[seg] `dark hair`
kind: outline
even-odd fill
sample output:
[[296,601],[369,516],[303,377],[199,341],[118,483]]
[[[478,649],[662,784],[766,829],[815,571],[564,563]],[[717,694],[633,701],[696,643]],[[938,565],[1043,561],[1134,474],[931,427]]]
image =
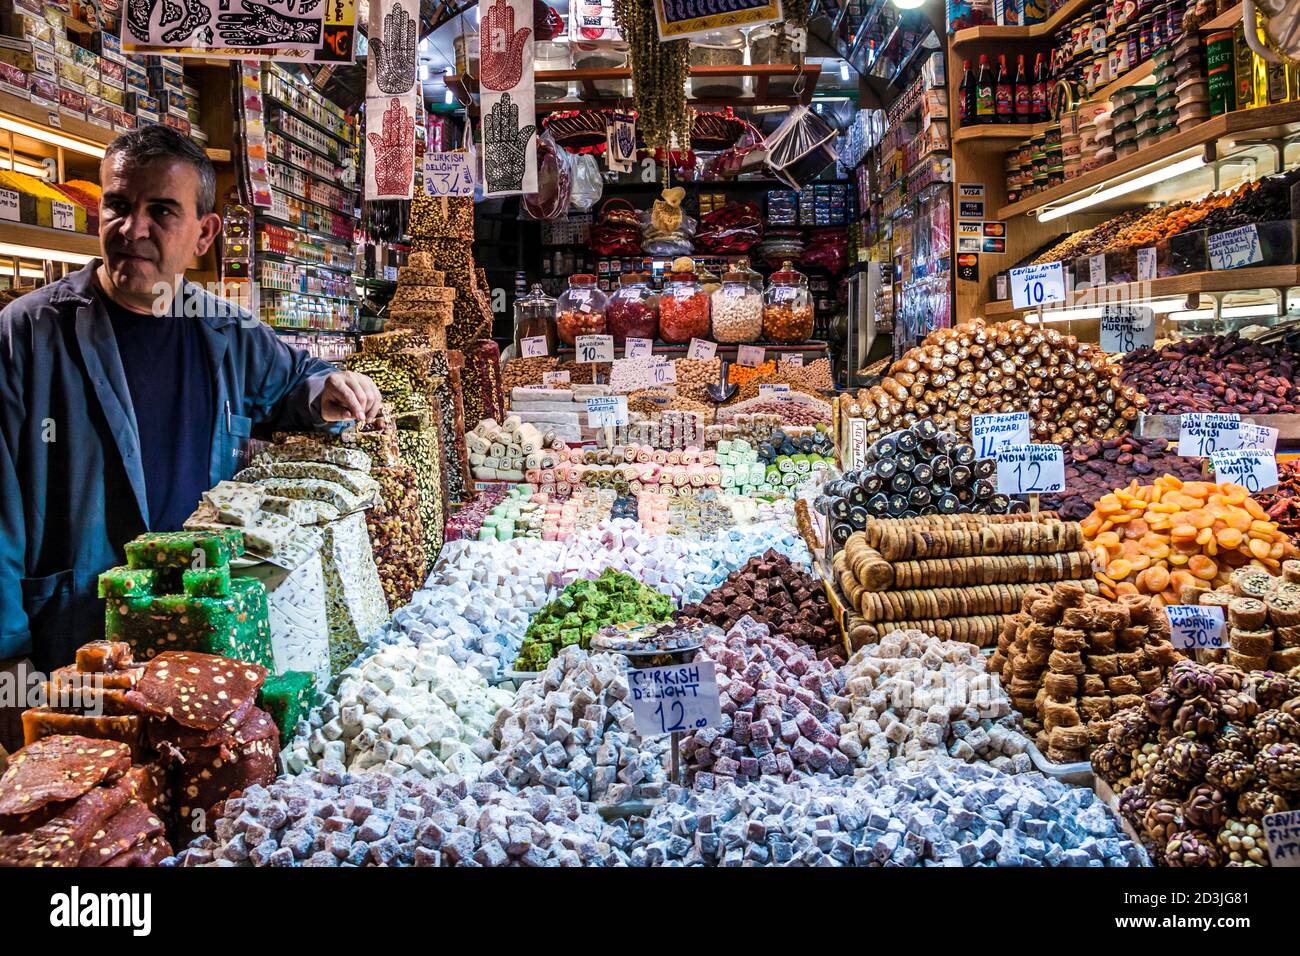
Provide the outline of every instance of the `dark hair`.
[[216,199],[216,177],[214,167],[204,151],[190,139],[171,127],[163,125],[146,125],[120,135],[109,144],[105,153],[106,160],[119,153],[125,154],[128,163],[133,166],[149,163],[159,159],[181,159],[195,168],[200,182],[197,198],[197,212],[200,217],[214,211]]

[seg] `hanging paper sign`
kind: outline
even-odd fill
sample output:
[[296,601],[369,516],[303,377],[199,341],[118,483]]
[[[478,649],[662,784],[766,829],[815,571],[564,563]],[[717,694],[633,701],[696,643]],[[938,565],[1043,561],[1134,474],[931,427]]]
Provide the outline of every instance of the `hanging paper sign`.
[[414,129],[417,94],[366,99],[367,140],[365,152],[365,198],[369,200],[382,199],[412,199],[414,172]]
[[420,8],[418,0],[371,0],[368,30],[369,50],[367,69],[367,98],[382,97],[386,94],[408,94],[414,89],[417,75]]
[[480,108],[482,116],[483,144],[482,170],[485,196],[538,192],[534,81],[534,29],[532,0],[480,0]]
[[[239,60],[248,59],[340,64],[353,62],[356,32],[356,0],[325,0],[319,42],[314,45],[300,45],[301,30],[287,31],[283,22],[301,18],[314,23],[315,6],[308,0],[298,0],[293,10],[272,0],[269,7],[258,0],[188,0],[181,2],[219,10],[218,16],[197,31],[203,39],[202,30],[211,28],[213,35],[210,45],[165,43],[153,43],[138,38],[130,23],[132,14],[142,31],[155,21],[159,6],[169,23],[175,21],[176,11],[172,0],[141,0],[137,3],[127,3],[128,16],[122,25],[121,50],[128,54]],[[271,15],[264,16],[261,11],[271,9]]]
[[1113,353],[1128,353],[1140,347],[1153,347],[1155,334],[1154,312],[1148,307],[1106,306],[1100,320],[1100,346],[1105,351]]
[[712,0],[707,4],[688,3],[683,0],[654,0],[659,39],[665,41],[743,26],[753,26],[784,19],[779,0]]
[[291,5],[244,0],[234,3],[229,0],[129,0],[122,26],[122,47],[125,52],[141,52],[142,48],[158,48],[170,55],[199,55],[212,48],[235,48],[252,52],[288,50],[318,51],[325,43],[325,22],[330,5],[307,1]]
[[467,152],[430,152],[425,154],[423,161],[423,184],[426,194],[432,196],[473,196],[475,187],[474,177]]
[[1169,605],[1166,609],[1171,628],[1171,641],[1176,648],[1188,649],[1222,648],[1225,622],[1223,608],[1219,606],[1185,605]]

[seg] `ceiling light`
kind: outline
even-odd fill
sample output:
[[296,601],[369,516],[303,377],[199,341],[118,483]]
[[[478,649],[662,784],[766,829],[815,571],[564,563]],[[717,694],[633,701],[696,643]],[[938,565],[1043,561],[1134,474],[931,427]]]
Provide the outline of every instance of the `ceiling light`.
[[841,62],[839,69],[839,73],[840,81],[846,83],[850,81],[850,70],[848,62]]
[[916,9],[922,6],[925,0],[892,0],[893,4],[898,8],[902,10],[911,10]]
[[419,77],[422,82],[427,82],[430,77],[430,72],[428,64],[420,64],[419,69]]
[[455,103],[455,97],[453,91],[449,88],[445,90],[444,97],[444,103],[449,105]]
[[[1274,305],[1226,307],[1220,310],[1220,318],[1225,319],[1248,318],[1278,318],[1278,308]],[[1211,320],[1215,318],[1214,309],[1196,309],[1198,310],[1177,311],[1170,314],[1171,320],[1180,322],[1189,321]]]
[[30,260],[66,262],[77,265],[84,265],[90,262],[94,256],[41,247],[29,246],[0,242],[0,256],[14,256]]
[[[1172,313],[1184,307],[1185,299],[1178,297],[1149,300],[1127,300],[1111,302],[1100,305],[1073,308],[1065,307],[1053,309],[1049,306],[1044,308],[1043,317],[1044,321],[1078,321],[1101,318],[1104,310],[1122,307],[1149,308],[1156,314]],[[1028,320],[1032,322],[1036,310],[1024,310]]]
[[29,124],[0,114],[0,129],[15,133],[81,153],[103,159],[106,151],[104,146],[81,141],[64,136],[42,127]]
[[1040,222],[1047,222],[1102,203],[1142,188],[1162,182],[1205,166],[1204,156],[1199,154],[1161,168],[1150,171],[1134,179],[1112,186],[1090,195],[1041,212],[1037,215]]

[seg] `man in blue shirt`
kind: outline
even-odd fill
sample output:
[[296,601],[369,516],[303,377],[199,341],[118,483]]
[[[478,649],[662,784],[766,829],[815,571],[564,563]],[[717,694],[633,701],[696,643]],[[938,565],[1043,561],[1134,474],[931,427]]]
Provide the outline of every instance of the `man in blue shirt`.
[[213,165],[191,141],[166,126],[150,126],[122,135],[109,146],[101,165],[102,198],[99,235],[104,258],[17,300],[0,312],[0,679],[26,656],[43,672],[70,662],[77,645],[102,636],[103,606],[96,596],[96,575],[122,560],[124,542],[146,530],[178,530],[205,490],[234,473],[242,445],[257,425],[265,430],[314,428],[345,420],[371,420],[379,414],[381,396],[372,381],[290,348],[272,330],[226,302],[183,282],[189,260],[206,252],[219,234]]

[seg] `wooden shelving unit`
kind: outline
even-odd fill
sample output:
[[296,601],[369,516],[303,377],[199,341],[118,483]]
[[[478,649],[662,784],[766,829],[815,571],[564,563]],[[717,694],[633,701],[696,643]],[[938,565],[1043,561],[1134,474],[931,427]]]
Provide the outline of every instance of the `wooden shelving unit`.
[[1224,13],[1202,24],[1198,28],[1200,32],[1210,32],[1232,28],[1238,23],[1242,22],[1243,14],[1243,4],[1239,3]]
[[4,242],[16,245],[36,247],[98,258],[101,252],[99,239],[97,235],[69,231],[17,222],[5,222],[0,232],[0,237]]
[[992,124],[960,127],[953,135],[953,143],[969,143],[983,141],[997,141],[1002,148],[1008,148],[1006,143],[1023,141],[1044,132],[1050,124],[1045,123],[1035,124]]
[[956,31],[952,36],[950,42],[954,50],[973,43],[1037,40],[1050,36],[1058,27],[1094,4],[1096,0],[1068,0],[1043,23],[1026,26],[1002,26],[990,25],[974,27]]
[[[107,146],[117,135],[114,131],[62,114],[59,110],[42,106],[9,93],[0,92],[0,113],[69,138],[100,146]],[[59,119],[57,127],[49,121],[51,113]]]

